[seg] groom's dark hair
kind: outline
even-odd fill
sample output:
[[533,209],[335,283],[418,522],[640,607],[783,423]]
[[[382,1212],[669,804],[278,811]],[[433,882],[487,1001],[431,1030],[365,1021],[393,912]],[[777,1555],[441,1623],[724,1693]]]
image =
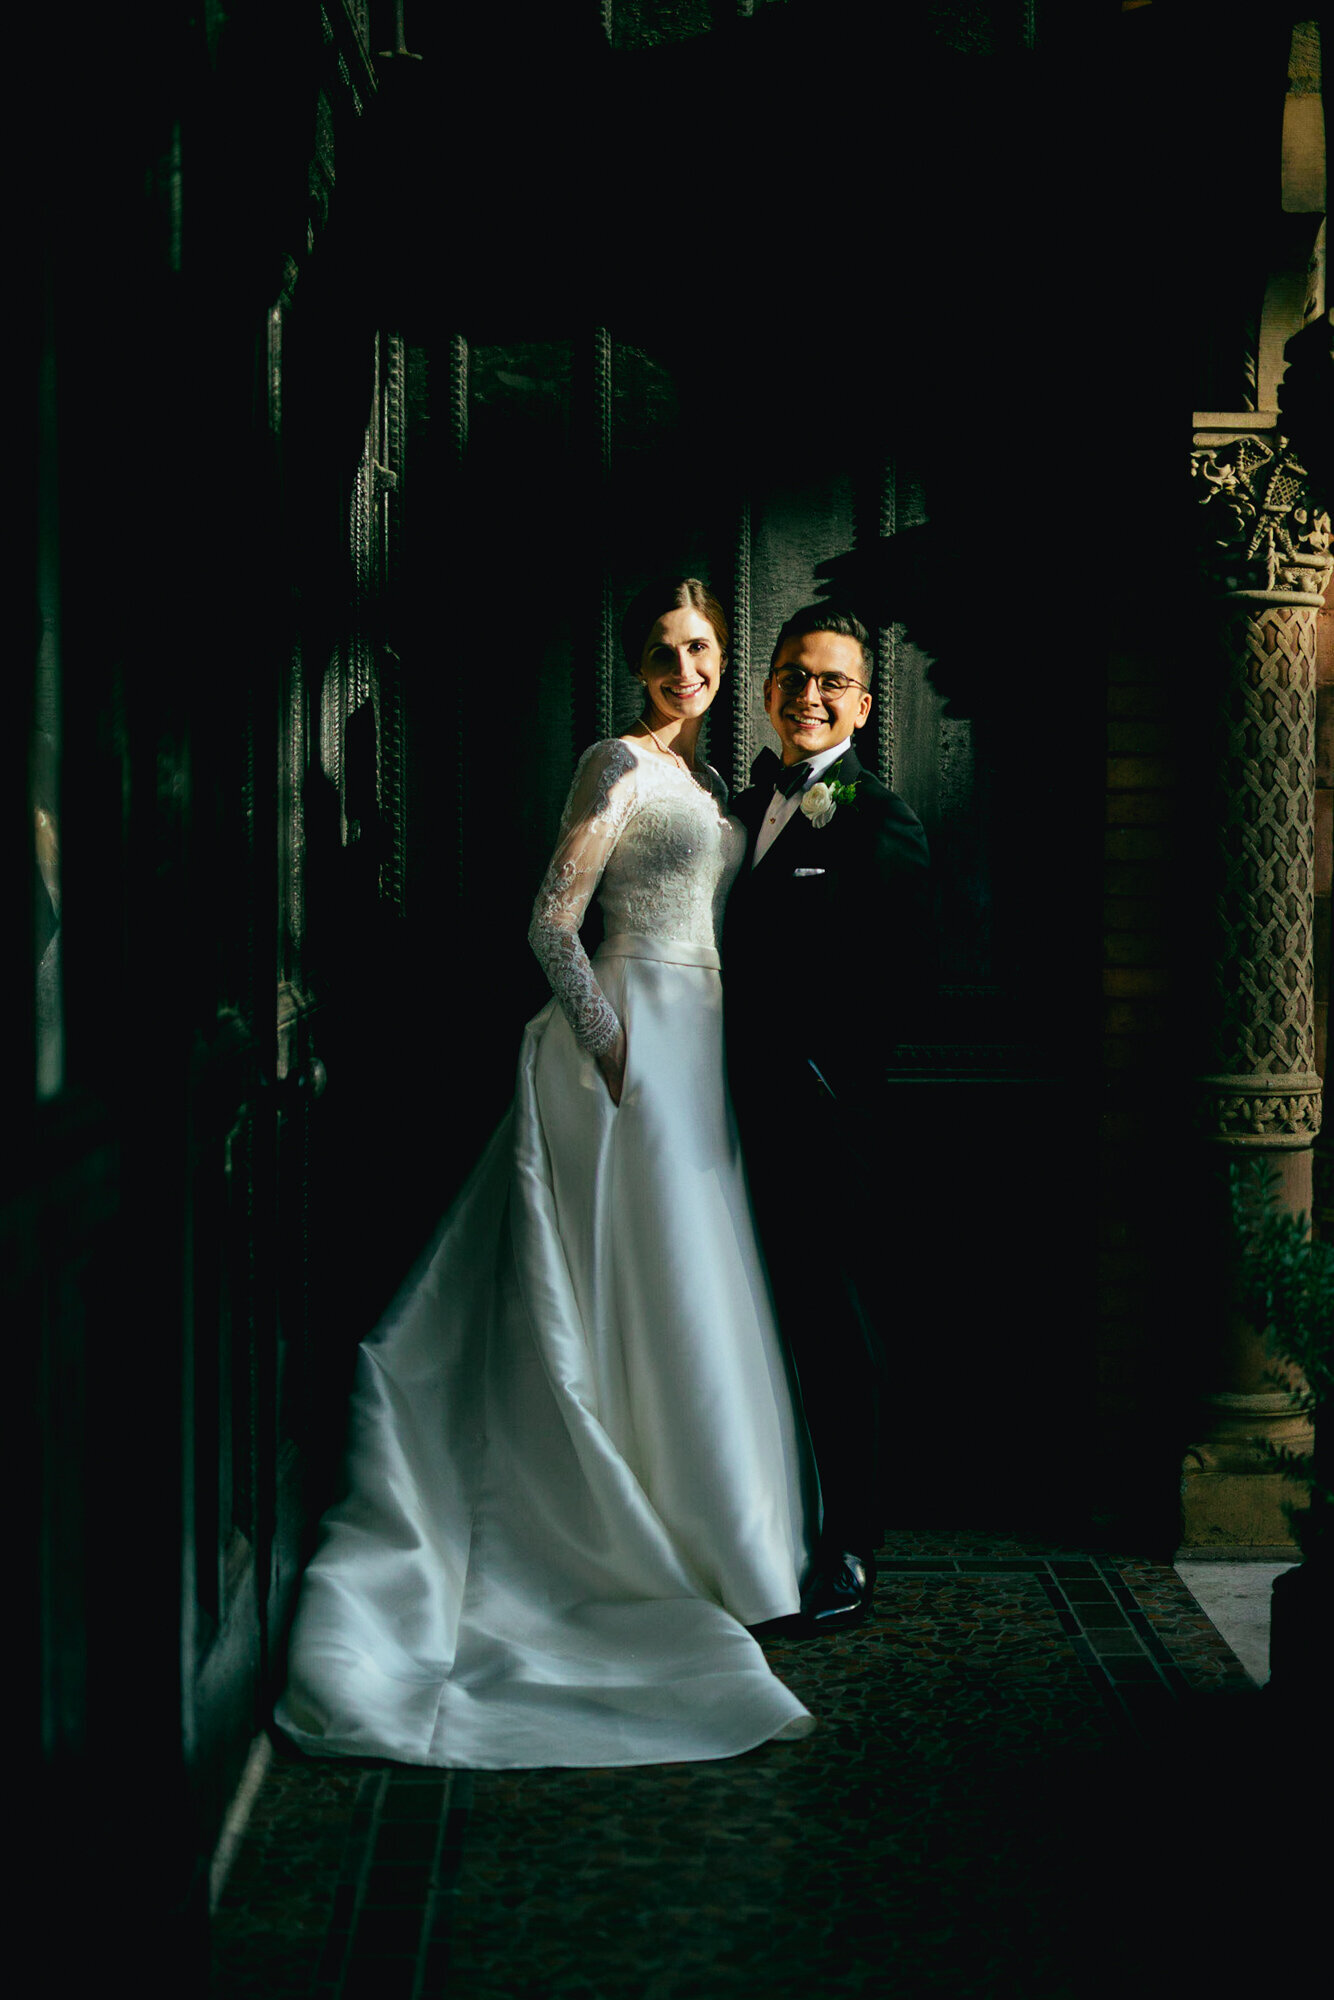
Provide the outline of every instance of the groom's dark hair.
[[635,595],[625,611],[621,627],[622,650],[629,670],[633,675],[638,669],[645,639],[659,619],[673,610],[691,608],[698,612],[714,629],[724,660],[728,655],[730,640],[729,624],[721,605],[707,584],[697,577],[662,576],[654,579]]
[[781,650],[788,640],[825,632],[854,639],[861,648],[864,669],[869,679],[874,665],[873,651],[868,628],[850,611],[825,602],[806,606],[793,613],[784,623],[777,637],[769,665],[769,674],[773,672]]

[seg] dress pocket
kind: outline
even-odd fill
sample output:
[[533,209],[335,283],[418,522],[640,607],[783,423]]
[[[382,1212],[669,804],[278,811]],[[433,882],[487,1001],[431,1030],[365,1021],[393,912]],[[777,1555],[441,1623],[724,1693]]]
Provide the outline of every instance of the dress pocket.
[[[620,1030],[626,1039],[626,1065],[620,1074],[620,1104],[614,1104],[611,1110],[621,1110],[630,1094],[630,1085],[634,1079],[634,1035],[630,1029],[630,994],[624,992],[620,998]],[[626,980],[626,986],[630,986],[630,980]]]
[[[631,1027],[630,979],[627,967],[627,976],[620,995],[617,1010],[626,1045],[625,1062],[622,1077],[620,1103],[612,1103],[613,1113],[619,1113],[625,1105],[631,1087],[633,1056],[633,1039]],[[598,1077],[603,1089],[607,1090],[606,1081]],[[611,1095],[607,1092],[609,1103]]]

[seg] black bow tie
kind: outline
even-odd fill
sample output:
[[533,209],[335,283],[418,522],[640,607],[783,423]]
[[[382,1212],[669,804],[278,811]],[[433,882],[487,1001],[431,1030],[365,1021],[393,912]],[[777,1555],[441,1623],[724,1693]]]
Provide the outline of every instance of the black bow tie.
[[772,750],[765,747],[756,757],[751,768],[751,780],[756,786],[769,785],[776,787],[786,799],[805,790],[814,775],[810,761],[802,761],[790,766],[784,766]]

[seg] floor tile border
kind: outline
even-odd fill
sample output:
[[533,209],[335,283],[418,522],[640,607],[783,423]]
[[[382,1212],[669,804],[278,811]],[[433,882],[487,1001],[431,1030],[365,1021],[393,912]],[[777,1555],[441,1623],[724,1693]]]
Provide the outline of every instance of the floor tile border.
[[[1163,1636],[1155,1629],[1150,1612],[1141,1605],[1114,1557],[1071,1554],[1062,1556],[997,1559],[960,1555],[896,1559],[888,1555],[877,1559],[877,1572],[882,1579],[905,1578],[1024,1575],[1038,1579],[1060,1630],[1100,1696],[1135,1735],[1168,1705],[1192,1698],[1195,1694]],[[1115,1621],[1086,1615],[1094,1609],[1114,1608],[1120,1615]],[[1133,1647],[1097,1643],[1100,1638],[1130,1637]],[[1079,1596],[1078,1589],[1101,1584],[1102,1592],[1093,1598]],[[1126,1672],[1127,1663],[1141,1663],[1152,1671]]]
[[449,1951],[451,1900],[461,1858],[463,1832],[471,1796],[470,1774],[434,1768],[390,1765],[363,1774],[344,1851],[329,1929],[309,1990],[310,2000],[430,2000],[444,1993]]

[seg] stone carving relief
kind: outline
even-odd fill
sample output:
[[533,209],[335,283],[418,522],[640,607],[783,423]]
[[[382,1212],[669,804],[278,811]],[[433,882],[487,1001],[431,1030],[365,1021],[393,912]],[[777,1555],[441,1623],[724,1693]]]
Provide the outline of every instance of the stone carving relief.
[[1279,1094],[1243,1088],[1244,1079],[1209,1079],[1214,1088],[1210,1098],[1214,1106],[1213,1137],[1235,1146],[1259,1146],[1269,1149],[1307,1145],[1318,1135],[1321,1119],[1321,1096],[1318,1077],[1311,1075],[1308,1088]]
[[1212,579],[1230,591],[1250,590],[1295,595],[1305,602],[1319,603],[1334,567],[1330,513],[1311,500],[1309,476],[1286,438],[1251,434],[1195,449],[1191,468],[1201,507],[1205,509],[1206,567]]
[[1312,962],[1314,914],[1313,847],[1314,802],[1314,623],[1299,606],[1265,606],[1260,617],[1234,617],[1226,634],[1231,661],[1222,716],[1224,736],[1219,788],[1221,881],[1220,904],[1225,943],[1219,966],[1226,1068],[1262,1075],[1314,1068],[1313,1009],[1300,972]]
[[1309,1146],[1320,1123],[1320,1080],[1315,1071],[1314,990],[1315,619],[1334,566],[1330,515],[1312,501],[1306,470],[1283,436],[1250,433],[1199,442],[1191,463],[1205,530],[1205,569],[1223,599],[1218,815],[1218,918],[1214,1074],[1207,1079],[1213,1135],[1226,1145],[1280,1147]]

